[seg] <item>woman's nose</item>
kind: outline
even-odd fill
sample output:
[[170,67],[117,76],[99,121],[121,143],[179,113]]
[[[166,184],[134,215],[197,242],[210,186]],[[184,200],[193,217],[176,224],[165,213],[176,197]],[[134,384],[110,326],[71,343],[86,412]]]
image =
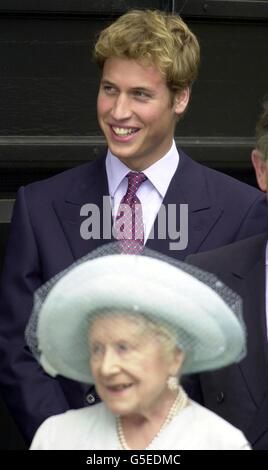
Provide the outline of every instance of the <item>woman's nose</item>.
[[103,375],[109,375],[114,374],[120,371],[120,360],[117,355],[116,352],[109,350],[110,351],[106,351],[103,357],[101,367],[101,371]]

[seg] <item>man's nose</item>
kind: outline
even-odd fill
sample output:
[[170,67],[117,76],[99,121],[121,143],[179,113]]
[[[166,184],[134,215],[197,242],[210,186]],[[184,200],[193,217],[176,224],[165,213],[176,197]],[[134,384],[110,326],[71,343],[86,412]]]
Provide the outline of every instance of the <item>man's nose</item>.
[[131,111],[131,107],[129,98],[125,95],[123,94],[119,94],[116,98],[113,104],[112,110],[111,111],[111,115],[116,121],[125,120],[131,117],[132,112]]
[[115,374],[120,371],[120,360],[117,355],[115,351],[109,350],[107,351],[106,351],[103,357],[101,365],[101,371],[102,375],[108,376],[112,374]]

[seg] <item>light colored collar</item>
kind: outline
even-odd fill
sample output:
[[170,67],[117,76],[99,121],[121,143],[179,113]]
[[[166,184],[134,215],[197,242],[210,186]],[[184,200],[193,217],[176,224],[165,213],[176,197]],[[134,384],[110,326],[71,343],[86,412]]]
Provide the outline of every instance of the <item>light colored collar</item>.
[[115,156],[111,153],[109,149],[108,150],[106,158],[106,169],[108,181],[109,193],[111,197],[114,197],[116,191],[121,182],[128,173],[129,173],[130,169]]
[[[174,141],[174,139],[171,148],[163,157],[146,169],[143,172],[160,194],[162,198],[164,198],[171,180],[176,170],[179,163],[179,154]],[[108,150],[106,160],[106,170],[108,179],[109,193],[111,197],[114,197],[116,190],[124,178],[131,170],[115,156]]]

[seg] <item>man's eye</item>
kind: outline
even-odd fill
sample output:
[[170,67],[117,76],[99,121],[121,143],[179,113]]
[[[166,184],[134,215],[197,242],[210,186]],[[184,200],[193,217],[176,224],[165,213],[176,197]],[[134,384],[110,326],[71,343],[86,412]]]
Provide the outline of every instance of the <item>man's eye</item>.
[[148,99],[151,97],[148,94],[143,91],[135,91],[134,95],[138,98],[144,99]]
[[108,94],[114,94],[116,91],[114,87],[108,85],[104,85],[103,87],[104,91]]

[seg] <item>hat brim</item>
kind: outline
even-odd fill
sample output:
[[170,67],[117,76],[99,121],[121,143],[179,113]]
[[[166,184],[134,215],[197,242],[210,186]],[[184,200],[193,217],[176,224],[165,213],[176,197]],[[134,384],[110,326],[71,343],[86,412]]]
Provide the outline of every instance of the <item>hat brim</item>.
[[183,373],[194,373],[223,367],[237,360],[245,347],[245,333],[239,321],[228,306],[214,290],[194,277],[166,262],[146,256],[124,255],[112,255],[86,261],[72,269],[56,283],[49,293],[42,307],[40,314],[37,332],[42,365],[49,374],[54,375],[58,374],[68,378],[87,383],[94,383],[89,364],[90,358],[88,339],[88,331],[91,319],[98,311],[112,308],[127,311],[133,314],[145,314],[157,322],[168,324],[176,334],[178,347],[185,351],[186,358],[183,367]]

